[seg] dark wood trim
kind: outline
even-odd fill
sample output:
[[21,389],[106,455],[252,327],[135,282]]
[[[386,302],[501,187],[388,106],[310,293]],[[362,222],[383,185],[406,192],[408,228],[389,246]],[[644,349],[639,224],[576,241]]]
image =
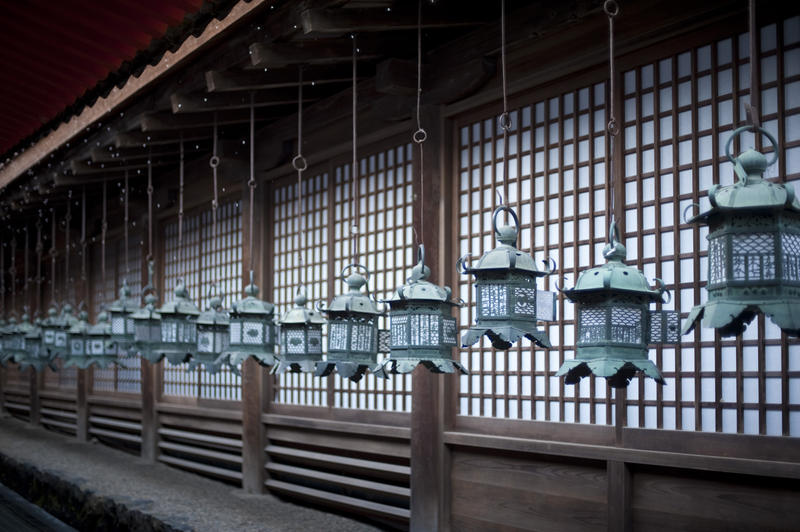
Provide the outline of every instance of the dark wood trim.
[[76,400],[76,436],[79,442],[84,442],[88,440],[88,432],[89,424],[88,417],[89,411],[87,402],[88,388],[90,381],[88,374],[90,370],[84,369],[79,369],[77,373]]
[[624,462],[614,461],[608,461],[607,466],[608,488],[608,530],[611,532],[629,532],[633,530],[632,514],[631,509],[631,498],[632,486],[631,473],[628,467]]

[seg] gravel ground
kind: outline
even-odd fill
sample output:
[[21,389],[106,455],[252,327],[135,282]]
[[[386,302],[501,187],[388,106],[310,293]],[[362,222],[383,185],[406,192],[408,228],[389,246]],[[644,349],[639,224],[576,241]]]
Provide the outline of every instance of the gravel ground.
[[109,499],[130,509],[149,514],[169,526],[183,530],[208,531],[373,531],[381,529],[344,517],[284,502],[268,494],[250,495],[228,485],[159,464],[152,464],[128,454],[98,444],[77,442],[74,438],[54,433],[9,417],[0,418],[0,453],[18,462],[26,463],[75,485],[84,492]]

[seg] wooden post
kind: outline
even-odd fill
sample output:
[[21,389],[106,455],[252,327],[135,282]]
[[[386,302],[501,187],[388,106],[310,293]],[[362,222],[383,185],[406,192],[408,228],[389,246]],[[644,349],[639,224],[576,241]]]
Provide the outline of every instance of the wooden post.
[[[447,494],[445,489],[443,432],[444,420],[443,379],[448,376],[432,373],[424,367],[418,367],[413,373],[412,384],[411,440],[410,447],[411,477],[411,508],[410,527],[412,531],[448,530],[449,518],[443,511]],[[440,226],[439,209],[443,161],[441,157],[448,152],[443,144],[441,111],[439,107],[427,106],[422,109],[422,124],[426,132],[424,167],[420,168],[419,148],[414,144],[413,148],[415,174],[414,179],[414,225],[417,234],[429,251],[438,250]],[[426,253],[426,261],[431,270],[430,281],[435,282],[445,276],[440,270],[441,261],[438,252]],[[420,188],[419,169],[424,170],[424,182]]]
[[161,363],[153,364],[142,358],[141,363],[141,399],[142,403],[141,420],[141,444],[140,453],[141,457],[150,462],[155,462],[158,456],[157,451],[158,438],[157,431],[157,415],[156,410],[157,374],[160,370]]
[[[242,488],[248,493],[261,493],[264,489],[264,478],[265,474],[264,463],[264,430],[262,420],[262,413],[265,391],[265,371],[254,359],[248,358],[242,366]],[[255,188],[253,219],[254,227],[249,227],[250,211],[249,201],[250,191],[249,186],[244,186],[242,204],[243,233],[242,237],[243,245],[242,263],[243,283],[248,285],[251,262],[249,258],[254,257],[253,265],[255,282],[261,289],[258,296],[267,301],[272,291],[270,286],[266,286],[263,274],[262,247],[264,193],[259,193],[259,189]],[[253,250],[249,245],[249,231],[253,231]]]
[[633,530],[632,521],[631,504],[631,475],[629,467],[626,463],[619,461],[607,461],[607,467],[608,489],[608,530],[615,532],[628,532]]
[[29,413],[29,423],[35,426],[40,425],[41,411],[41,406],[39,393],[41,381],[43,380],[43,375],[40,375],[37,371],[30,370],[30,387],[29,404],[30,408]]
[[84,442],[88,440],[88,410],[87,393],[89,381],[87,369],[79,369],[77,373],[76,408],[76,436],[79,441]]

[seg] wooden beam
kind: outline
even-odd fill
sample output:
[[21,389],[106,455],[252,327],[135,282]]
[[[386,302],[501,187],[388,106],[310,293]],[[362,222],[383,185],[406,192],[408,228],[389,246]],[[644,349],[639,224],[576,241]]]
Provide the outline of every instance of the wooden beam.
[[[177,115],[170,112],[160,112],[143,115],[141,122],[141,131],[147,132],[177,130],[206,127],[213,128],[214,122],[214,112],[182,113]],[[219,111],[216,118],[218,126],[222,126],[249,123],[249,108]],[[273,111],[256,110],[255,119],[258,123],[282,117]]]
[[191,129],[176,131],[146,132],[136,131],[119,133],[115,136],[114,145],[118,148],[147,148],[151,146],[155,146],[173,144],[179,144],[182,132],[184,142],[191,142],[211,139],[212,133],[209,128],[189,128]]
[[[272,69],[252,69],[236,71],[207,71],[205,75],[208,92],[247,91],[291,87],[296,87],[298,83],[298,68],[291,68],[271,70]],[[303,75],[304,85],[309,85],[343,83],[351,81],[351,73],[349,68],[336,65],[321,65],[303,69]]]
[[[90,151],[90,157],[93,163],[107,162],[131,161],[153,157],[178,157],[179,150],[176,146],[168,145],[155,146],[149,149],[140,147],[128,148],[118,148],[112,145],[109,145],[101,148],[97,147]],[[201,149],[206,150],[210,149],[210,144],[206,141],[195,141],[201,143]]]
[[[319,35],[343,34],[357,32],[377,32],[411,30],[417,28],[418,20],[416,10],[404,10],[400,12],[396,10],[371,8],[339,9],[321,8],[323,9],[307,9],[302,12],[300,18],[303,32],[306,36]],[[447,12],[438,10],[434,13],[425,13],[422,22],[423,28],[443,28],[480,25],[486,23],[486,16],[476,16],[460,9]]]
[[[463,63],[455,63],[445,62],[426,65],[423,70],[423,102],[427,104],[448,104],[474,94],[494,77],[496,70],[496,59],[488,57],[479,57]],[[376,74],[376,90],[384,94],[407,95],[415,95],[417,90],[417,67],[415,62],[392,58],[378,64]]]
[[[176,93],[171,96],[172,108],[173,113],[189,113],[206,112],[218,110],[249,109],[251,99],[249,94],[223,93],[203,93],[181,94]],[[297,105],[297,90],[290,88],[256,92],[253,103],[254,107],[276,107],[286,105]],[[308,100],[304,97],[304,101],[314,101],[314,87],[310,87],[306,92],[310,92]]]
[[[305,42],[300,45],[255,43],[250,45],[250,55],[252,66],[259,68],[277,68],[300,64],[311,65],[321,65],[341,63],[346,63],[352,61],[352,43],[349,39],[336,41],[320,40]],[[382,55],[380,51],[383,47],[371,39],[359,39],[359,59],[373,59]]]
[[[70,160],[70,167],[73,176],[79,176],[96,175],[114,173],[124,173],[125,171],[134,172],[147,167],[147,160],[144,159],[137,162],[130,162],[119,160],[112,162],[102,162],[93,164],[91,161],[86,161]],[[153,157],[151,166],[156,167],[174,164],[177,162],[177,157],[170,158],[160,157]]]

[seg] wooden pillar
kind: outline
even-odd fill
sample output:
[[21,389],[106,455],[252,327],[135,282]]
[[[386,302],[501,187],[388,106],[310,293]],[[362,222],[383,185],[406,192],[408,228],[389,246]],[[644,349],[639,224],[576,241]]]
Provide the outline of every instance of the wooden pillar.
[[[418,367],[412,375],[412,400],[410,458],[411,466],[411,507],[410,529],[416,531],[449,530],[449,517],[444,511],[449,490],[445,490],[445,451],[443,443],[444,411],[444,380],[449,376],[432,373],[424,367]],[[440,213],[441,187],[446,149],[440,107],[426,106],[422,110],[422,124],[427,133],[427,139],[424,144],[424,183],[420,185],[419,173],[420,167],[419,148],[414,144],[414,226],[426,249],[426,262],[431,270],[430,280],[437,283],[446,276],[440,269],[442,262],[440,258]]]
[[633,530],[631,508],[631,475],[629,467],[626,463],[619,461],[607,461],[607,467],[608,489],[608,530],[615,532],[628,532]]
[[76,436],[79,441],[84,442],[88,440],[88,404],[87,400],[89,379],[88,375],[89,369],[79,369],[77,373],[76,406]]
[[[253,358],[248,358],[242,367],[242,488],[248,493],[261,493],[264,489],[265,472],[264,465],[265,458],[264,447],[265,437],[262,416],[265,394],[266,376],[265,371]],[[263,274],[263,269],[264,201],[266,193],[261,187],[255,189],[253,217],[254,227],[250,228],[250,189],[245,185],[242,200],[243,238],[242,269],[244,286],[250,283],[249,277],[251,262],[250,257],[254,257],[253,265],[255,284],[260,287],[259,298],[269,300],[272,292],[271,285]],[[250,231],[253,231],[253,249],[250,249]]]
[[161,361],[157,364],[152,364],[143,358],[141,361],[141,400],[142,404],[141,417],[141,444],[140,453],[141,457],[148,461],[155,462],[158,455],[158,433],[157,435],[158,424],[156,406],[158,383],[157,375],[161,370]]
[[31,424],[36,426],[40,424],[41,414],[41,405],[39,393],[43,379],[43,371],[41,376],[37,371],[30,370],[30,387],[29,404],[30,408],[29,413],[29,421]]

